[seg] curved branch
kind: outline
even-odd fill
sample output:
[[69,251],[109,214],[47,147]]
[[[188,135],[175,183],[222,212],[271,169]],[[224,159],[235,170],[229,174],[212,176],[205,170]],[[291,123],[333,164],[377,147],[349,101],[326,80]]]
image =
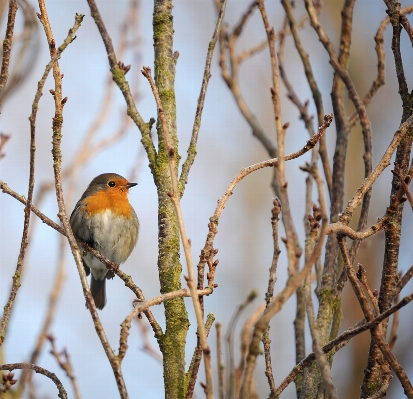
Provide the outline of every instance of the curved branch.
[[[278,158],[274,158],[269,160],[258,163],[242,169],[235,177],[230,184],[223,195],[218,201],[217,206],[208,226],[209,230],[204,247],[201,252],[200,261],[198,264],[198,270],[203,268],[213,252],[213,242],[218,231],[217,228],[221,214],[224,209],[229,198],[233,193],[233,189],[247,176],[253,172],[262,168],[275,166],[278,162]],[[285,156],[284,160],[287,161],[297,158],[309,151],[314,147],[331,123],[333,118],[332,114],[324,116],[324,124],[319,129],[318,133],[306,142],[306,145],[300,150],[294,153]]]
[[0,370],[7,370],[11,371],[17,369],[30,369],[40,374],[44,375],[50,379],[54,382],[59,392],[58,397],[62,399],[67,399],[67,393],[63,385],[60,381],[55,374],[41,367],[34,364],[26,363],[13,363],[11,364],[6,364],[0,365]]

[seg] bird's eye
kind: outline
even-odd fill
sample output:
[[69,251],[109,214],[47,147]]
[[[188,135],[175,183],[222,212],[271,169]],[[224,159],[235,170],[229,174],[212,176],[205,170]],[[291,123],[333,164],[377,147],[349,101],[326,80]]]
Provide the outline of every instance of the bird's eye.
[[110,187],[113,187],[117,184],[113,181],[109,181],[108,184]]

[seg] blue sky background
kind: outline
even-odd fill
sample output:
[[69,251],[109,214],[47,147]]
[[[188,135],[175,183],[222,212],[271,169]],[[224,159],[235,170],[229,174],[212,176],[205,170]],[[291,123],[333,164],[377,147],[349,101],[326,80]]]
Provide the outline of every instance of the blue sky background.
[[[271,213],[273,194],[270,185],[271,171],[266,169],[246,178],[235,190],[221,218],[215,247],[220,249],[216,281],[219,286],[211,297],[206,299],[206,312],[212,312],[226,331],[231,315],[253,288],[260,296],[240,320],[239,327],[264,299],[272,256]],[[264,149],[252,136],[220,74],[216,51],[212,64],[212,76],[208,90],[198,144],[198,153],[182,203],[187,232],[192,242],[195,263],[206,238],[208,220],[229,183],[241,168],[269,158]],[[85,1],[46,1],[55,40],[60,44],[73,24],[75,12],[86,15],[76,39],[63,54],[60,64],[64,76],[63,95],[69,98],[64,110],[62,151],[64,167],[71,162],[104,99],[109,68],[104,47]],[[159,294],[159,283],[157,277],[157,202],[156,191],[141,144],[139,131],[132,124],[126,135],[82,167],[76,184],[75,199],[79,198],[91,180],[100,173],[115,172],[128,177],[136,164],[140,165],[135,180],[140,184],[130,192],[130,199],[141,221],[140,237],[136,248],[122,268],[142,289],[147,299]],[[67,347],[84,398],[117,398],[117,387],[84,301],[75,264],[67,253],[66,278],[51,331],[59,348]],[[59,237],[55,231],[36,221],[25,262],[22,286],[18,293],[4,348],[5,360],[10,363],[27,360],[42,325],[59,258]],[[214,28],[216,15],[212,0],[184,1],[174,2],[174,48],[180,52],[176,70],[177,121],[181,155],[185,158],[192,128],[208,44]],[[0,178],[16,191],[26,196],[29,164],[29,115],[38,81],[49,59],[44,33],[40,28],[41,51],[25,83],[5,104],[1,116],[1,131],[12,135],[4,150],[7,156],[0,161]],[[350,72],[361,95],[367,91],[376,73],[376,60],[373,37],[381,20],[386,16],[384,3],[370,0],[356,2],[352,54]],[[386,83],[368,109],[373,129],[374,150],[373,161],[375,166],[400,123],[401,108],[390,45],[391,31],[388,27],[385,36],[387,74]],[[123,370],[130,397],[159,398],[163,396],[162,366],[142,349],[142,338],[134,323],[129,340],[129,349],[123,364]],[[0,197],[0,305],[6,303],[20,247],[24,206],[3,193]],[[243,64],[240,72],[241,88],[247,102],[275,143],[275,131],[269,89],[271,82],[268,49]],[[140,73],[143,66],[153,67],[152,23],[153,2],[141,0],[138,23],[140,55],[136,59],[130,52],[121,60],[133,66],[127,77],[139,94],[138,109],[145,120],[156,116],[156,107],[149,86]],[[294,343],[292,339],[295,298],[291,298],[271,324],[272,352],[276,384],[280,383],[294,365]],[[37,122],[36,188],[53,177],[51,149],[51,121],[54,111],[52,97],[47,91],[55,85],[49,76],[40,105]],[[118,347],[120,324],[131,309],[132,294],[118,278],[108,282],[108,304],[100,316],[113,349]],[[352,363],[361,346],[368,345],[368,332],[335,356],[332,371],[340,397],[349,397],[349,385],[361,385],[362,372]],[[326,53],[309,26],[299,32],[311,54],[310,59],[323,96],[326,115],[331,112],[330,95],[333,74]],[[303,243],[304,191],[305,174],[297,168],[310,160],[310,153],[288,164],[286,168],[294,219]],[[351,132],[345,203],[363,179],[361,134],[357,127]],[[286,153],[300,149],[308,137],[296,110],[282,91],[282,118],[290,123],[286,140]],[[98,1],[98,6],[116,47],[119,42],[121,24],[128,12],[128,1]],[[373,288],[378,288],[383,252],[383,235],[379,234],[361,247],[367,254],[359,258],[366,268]],[[394,351],[411,376],[413,371],[409,342],[412,325],[411,309],[401,310],[399,337]],[[311,98],[301,65],[290,37],[287,41],[286,61],[287,71],[301,99]],[[390,172],[389,167],[379,179],[374,190],[370,224],[384,214],[388,201]],[[95,141],[108,137],[118,129],[126,111],[125,102],[116,87],[114,105]],[[259,12],[255,11],[238,45],[238,52],[249,48],[266,38]],[[329,35],[337,46],[341,1],[326,0],[321,18]],[[409,241],[412,233],[411,212],[407,207],[400,258],[400,269],[405,270],[412,265],[413,249]],[[346,288],[343,301],[344,312],[348,315],[341,326],[343,331],[362,317],[351,290]],[[37,364],[56,372],[72,397],[70,383],[49,353],[47,343]],[[225,20],[232,26],[248,6],[249,1],[229,0]],[[34,379],[40,397],[56,397],[56,389],[49,380],[36,375]],[[195,343],[196,324],[189,298],[187,301],[191,324],[187,342],[187,364],[189,364]],[[276,28],[281,26],[283,13],[280,2],[265,2],[271,22]],[[269,393],[262,356],[256,370],[257,388],[262,398]],[[403,33],[402,45],[408,83],[412,83],[411,69],[412,55],[410,44]],[[57,222],[57,205],[52,191],[40,207],[42,211]],[[276,292],[281,290],[287,278],[284,247],[278,266]],[[335,141],[334,125],[326,132],[331,158]],[[389,398],[402,395],[397,379],[393,377]],[[152,310],[163,327],[163,307],[159,305]],[[210,339],[215,364],[215,327]],[[292,384],[284,393],[284,397],[295,397]],[[304,15],[303,5],[298,4],[297,15]],[[197,397],[203,397],[202,389],[196,386]],[[311,340],[308,334],[307,347],[311,353]],[[401,294],[409,294],[410,283]],[[236,354],[240,342],[236,333]],[[202,367],[199,380],[205,380]]]

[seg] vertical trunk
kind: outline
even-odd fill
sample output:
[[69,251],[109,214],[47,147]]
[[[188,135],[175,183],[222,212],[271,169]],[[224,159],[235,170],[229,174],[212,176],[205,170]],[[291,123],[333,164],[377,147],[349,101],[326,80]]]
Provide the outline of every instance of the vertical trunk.
[[[160,121],[158,120],[157,127],[159,147],[156,167],[158,198],[158,215],[159,247],[158,268],[162,294],[181,289],[181,273],[179,232],[173,205],[167,193],[172,190],[168,159]],[[179,161],[176,125],[176,109],[174,85],[176,60],[173,53],[173,29],[172,0],[155,0],[153,20],[155,60],[155,81],[158,88],[176,157]],[[189,322],[187,312],[182,297],[165,302],[166,329],[160,343],[163,355],[165,398],[182,398],[184,394],[185,378],[185,345]]]

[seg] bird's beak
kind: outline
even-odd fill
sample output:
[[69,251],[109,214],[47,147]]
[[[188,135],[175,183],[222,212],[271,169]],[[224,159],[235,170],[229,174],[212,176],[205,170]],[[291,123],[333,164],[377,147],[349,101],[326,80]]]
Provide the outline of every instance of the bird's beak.
[[126,186],[128,189],[137,185],[139,183],[127,183]]

